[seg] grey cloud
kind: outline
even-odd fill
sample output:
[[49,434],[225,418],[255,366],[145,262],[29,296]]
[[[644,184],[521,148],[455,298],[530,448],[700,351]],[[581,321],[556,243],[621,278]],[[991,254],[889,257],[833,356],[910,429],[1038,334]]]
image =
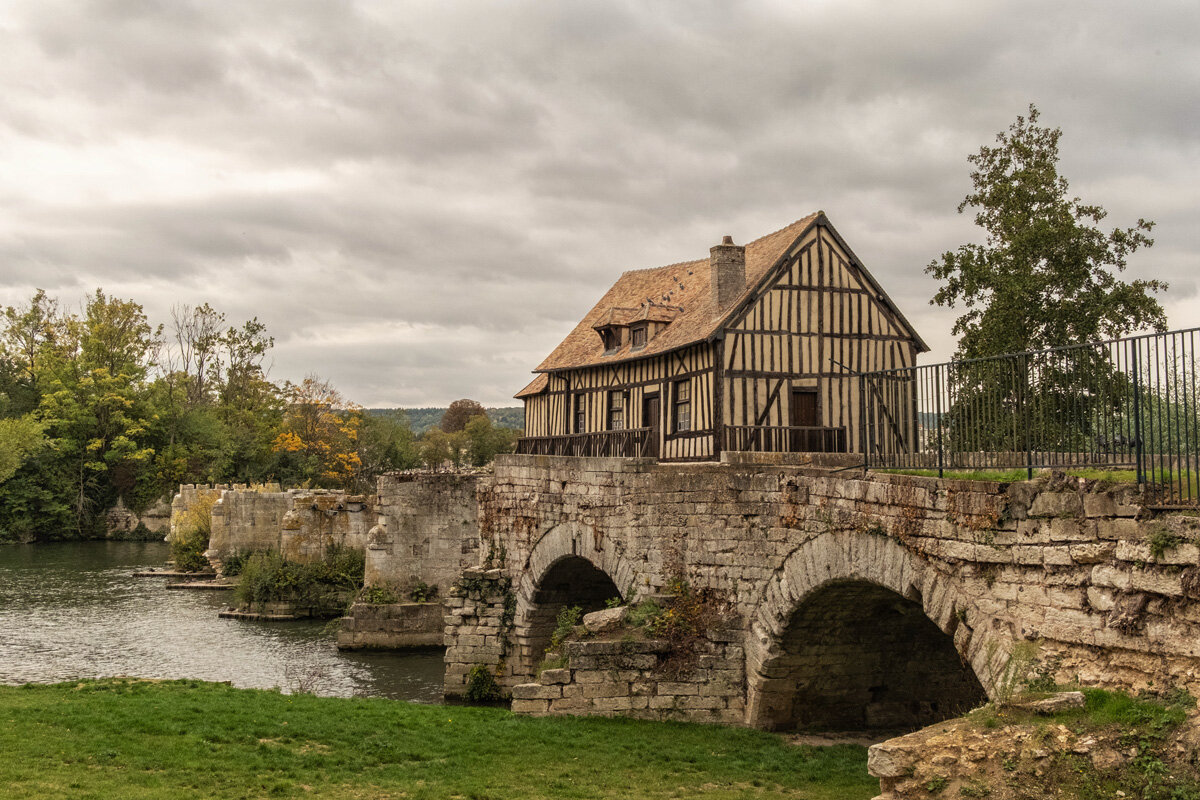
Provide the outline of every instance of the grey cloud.
[[[171,301],[212,302],[235,318],[262,317],[278,338],[277,373],[294,379],[313,369],[374,404],[428,403],[475,395],[495,403],[521,387],[533,367],[623,270],[702,257],[722,233],[753,239],[821,207],[943,358],[953,349],[947,332],[956,313],[926,305],[936,286],[922,271],[931,258],[979,235],[955,207],[969,187],[967,156],[1037,101],[1047,123],[1063,127],[1063,165],[1076,194],[1110,208],[1112,226],[1156,218],[1158,245],[1130,261],[1130,277],[1161,275],[1174,283],[1172,314],[1191,312],[1200,233],[1194,224],[1200,83],[1193,35],[1200,10],[1168,3],[1135,15],[1113,3],[807,4],[757,2],[403,3],[253,2],[27,2],[0,16],[1,77],[9,91],[0,114],[0,297],[37,285],[75,294],[98,285],[145,301],[160,320]],[[81,169],[76,192],[68,163],[53,185],[4,167],[3,152],[80,159],[113,151],[132,161],[143,147],[148,171],[169,160],[198,185],[164,188],[161,175],[130,175],[156,189],[108,192]]]

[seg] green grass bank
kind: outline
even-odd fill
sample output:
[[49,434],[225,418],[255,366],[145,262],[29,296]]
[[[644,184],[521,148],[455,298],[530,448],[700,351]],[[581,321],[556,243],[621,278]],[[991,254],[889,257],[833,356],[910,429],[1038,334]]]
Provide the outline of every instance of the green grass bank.
[[7,798],[118,798],[469,798],[473,800],[508,798],[798,798],[851,800],[875,796],[879,784],[866,774],[866,748],[847,745],[823,748],[789,746],[776,734],[689,724],[594,718],[518,718],[502,709],[408,704],[384,699],[338,699],[243,689],[195,681],[157,682],[119,679],[0,688],[0,782]]

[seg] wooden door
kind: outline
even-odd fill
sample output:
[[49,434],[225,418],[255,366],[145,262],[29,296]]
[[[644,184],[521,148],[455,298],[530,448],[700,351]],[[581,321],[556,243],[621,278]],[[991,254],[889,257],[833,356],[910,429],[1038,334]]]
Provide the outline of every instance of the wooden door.
[[[817,391],[806,389],[792,389],[791,393],[790,414],[790,425],[795,428],[816,428],[819,424],[817,396]],[[790,452],[808,452],[822,449],[819,444],[819,431],[805,431],[793,430],[791,433]]]
[[660,453],[661,415],[660,399],[658,394],[649,394],[644,396],[643,404],[642,427],[649,427],[646,455],[650,457],[658,458]]

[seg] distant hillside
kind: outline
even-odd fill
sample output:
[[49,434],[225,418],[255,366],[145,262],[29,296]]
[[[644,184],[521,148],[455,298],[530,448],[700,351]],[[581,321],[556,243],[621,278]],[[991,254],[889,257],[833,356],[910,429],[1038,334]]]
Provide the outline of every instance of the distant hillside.
[[[446,407],[434,408],[425,408],[384,409],[380,408],[366,409],[369,414],[383,414],[401,410],[407,417],[411,428],[415,434],[420,435],[439,424],[447,409]],[[524,411],[522,407],[486,408],[488,416],[497,427],[505,427],[519,430],[523,428],[524,422]]]

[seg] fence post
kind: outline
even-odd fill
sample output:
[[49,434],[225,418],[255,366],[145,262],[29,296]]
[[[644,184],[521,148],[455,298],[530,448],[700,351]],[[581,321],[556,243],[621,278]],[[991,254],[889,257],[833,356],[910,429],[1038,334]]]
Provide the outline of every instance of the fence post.
[[939,478],[944,478],[944,450],[942,416],[942,391],[941,386],[942,382],[941,378],[942,370],[940,366],[935,366],[934,372],[935,376],[935,411],[937,422],[937,456],[938,474]]
[[1019,361],[1020,375],[1018,382],[1020,417],[1025,434],[1026,465],[1027,479],[1032,480],[1033,476],[1033,466],[1031,436],[1031,427],[1029,417],[1027,398],[1029,393],[1029,353],[1023,353]]
[[859,392],[859,413],[860,443],[863,455],[864,463],[864,471],[870,468],[870,462],[868,446],[868,440],[866,427],[867,423],[867,411],[866,406],[867,398],[865,382],[866,378],[861,372],[858,376]]
[[1137,343],[1137,338],[1130,340],[1131,352],[1131,365],[1133,373],[1134,393],[1133,403],[1134,425],[1134,443],[1136,462],[1137,483],[1143,486],[1146,482],[1143,452],[1141,410],[1140,405],[1141,382]]

